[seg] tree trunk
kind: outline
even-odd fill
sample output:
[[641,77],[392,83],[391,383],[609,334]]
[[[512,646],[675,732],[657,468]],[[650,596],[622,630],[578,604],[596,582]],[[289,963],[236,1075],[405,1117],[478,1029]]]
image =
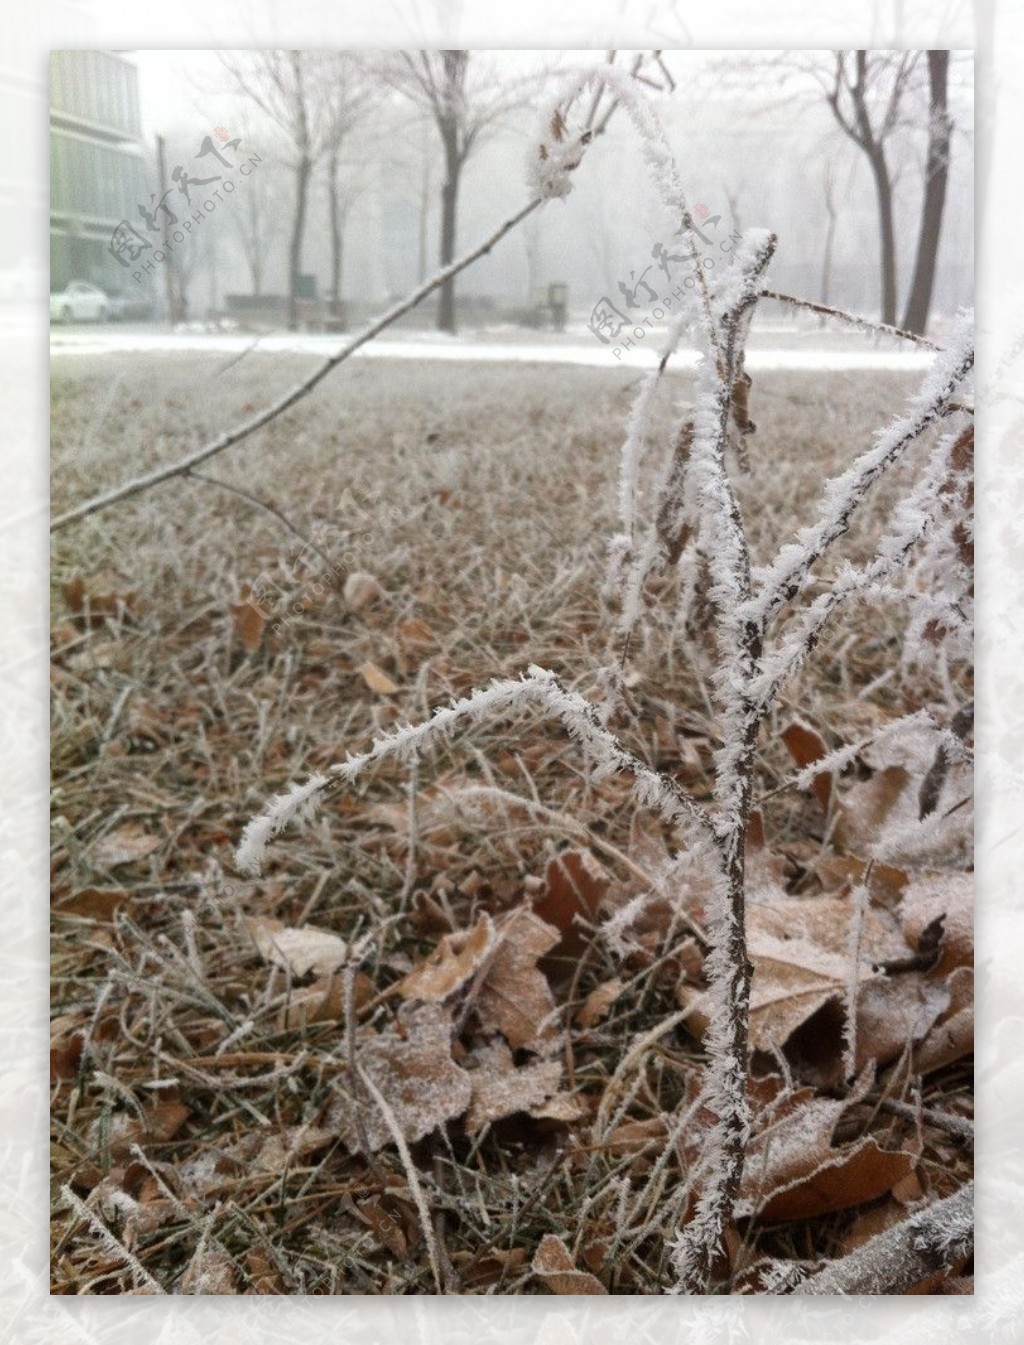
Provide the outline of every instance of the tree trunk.
[[867,151],[875,183],[879,218],[879,231],[882,290],[881,319],[885,324],[896,325],[896,258],[892,184],[884,152],[880,145]]
[[330,273],[330,311],[332,316],[336,317],[340,314],[341,300],[342,238],[342,228],[341,213],[338,198],[338,160],[336,154],[332,154],[328,164],[329,226],[331,250]]
[[931,304],[948,178],[952,123],[947,107],[949,51],[927,52],[929,75],[930,103],[929,137],[924,194],[915,265],[903,323],[904,328],[921,334],[925,333]]
[[[457,203],[461,165],[457,143],[457,127],[450,126],[443,129],[446,171],[441,200],[442,209],[440,253],[441,267],[449,266],[455,257],[456,235]],[[448,277],[440,288],[437,325],[439,330],[452,334],[456,333],[455,277]]]
[[291,240],[289,250],[289,283],[288,324],[289,330],[298,330],[298,292],[302,261],[302,251],[307,211],[309,184],[312,166],[308,153],[302,152],[296,168],[296,199]]

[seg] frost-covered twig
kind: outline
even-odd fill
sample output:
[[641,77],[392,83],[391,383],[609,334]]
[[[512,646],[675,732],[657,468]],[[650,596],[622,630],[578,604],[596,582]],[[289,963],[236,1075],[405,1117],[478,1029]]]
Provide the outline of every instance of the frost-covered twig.
[[709,905],[710,950],[705,963],[710,1009],[706,1041],[710,1062],[702,1095],[717,1119],[709,1140],[706,1184],[693,1217],[675,1240],[673,1255],[679,1290],[703,1292],[739,1191],[749,1133],[747,1078],[749,1004],[752,969],[747,951],[745,925],[745,850],[759,719],[748,690],[761,658],[761,632],[755,623],[737,617],[750,595],[750,557],[743,520],[729,477],[725,459],[733,387],[752,310],[777,240],[766,231],[749,231],[739,243],[733,271],[720,289],[723,369],[717,368],[708,349],[698,371],[690,463],[703,526],[710,539],[711,603],[716,614],[719,655],[713,683],[720,708],[722,746],[715,752],[715,845],[717,869]]
[[769,289],[763,289],[761,297],[799,307],[823,316],[833,317],[862,330],[906,340],[933,350],[940,348],[923,336],[885,323],[874,321],[838,308]]
[[886,1230],[855,1251],[798,1285],[793,1292],[798,1295],[884,1295],[902,1294],[931,1275],[956,1264],[972,1254],[974,1245],[974,1185],[972,1181],[952,1195],[925,1208],[894,1228]]
[[236,866],[244,873],[259,873],[267,844],[291,821],[308,821],[330,792],[355,779],[365,769],[390,757],[406,760],[448,736],[461,722],[494,718],[538,705],[558,717],[591,760],[593,779],[621,771],[632,776],[635,796],[642,805],[655,809],[673,825],[693,825],[708,835],[713,827],[707,810],[671,779],[651,769],[620,743],[617,737],[602,724],[596,707],[577,693],[566,690],[554,673],[532,665],[525,677],[499,681],[440,710],[420,726],[405,725],[376,739],[368,752],[352,757],[274,799],[247,826],[236,854]]
[[969,314],[961,314],[952,346],[939,354],[906,414],[878,435],[876,444],[826,487],[819,521],[800,531],[795,541],[781,548],[774,562],[757,576],[761,582],[757,595],[746,603],[740,618],[757,622],[763,632],[769,620],[800,591],[814,565],[849,528],[851,519],[878,478],[899,459],[916,439],[942,416],[961,382],[974,366],[973,329]]
[[864,566],[843,565],[839,568],[828,589],[802,611],[777,648],[765,657],[751,690],[761,704],[763,715],[771,708],[784,682],[799,669],[816,647],[822,635],[840,607],[849,599],[862,597],[900,574],[917,544],[921,541],[942,506],[942,489],[948,476],[950,453],[959,439],[959,432],[944,437],[932,454],[926,469],[913,491],[896,506],[892,531],[882,542],[874,558]]

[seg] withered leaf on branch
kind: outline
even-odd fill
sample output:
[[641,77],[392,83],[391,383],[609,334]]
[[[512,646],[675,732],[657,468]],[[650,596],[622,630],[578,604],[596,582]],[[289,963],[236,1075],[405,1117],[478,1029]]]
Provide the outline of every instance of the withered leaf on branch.
[[[782,731],[781,736],[795,764],[803,770],[815,761],[827,755],[829,748],[821,735],[802,722],[794,721]],[[827,813],[831,797],[832,787],[832,778],[829,773],[823,772],[813,777],[811,788],[823,812]]]

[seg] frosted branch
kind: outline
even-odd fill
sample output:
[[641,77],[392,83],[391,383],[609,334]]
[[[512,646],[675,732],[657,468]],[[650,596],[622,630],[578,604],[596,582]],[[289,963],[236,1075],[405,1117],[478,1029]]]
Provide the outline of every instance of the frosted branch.
[[973,330],[970,313],[961,314],[951,347],[938,355],[905,415],[879,434],[874,447],[862,455],[847,471],[827,484],[819,521],[799,532],[795,541],[783,547],[772,564],[759,575],[761,585],[757,596],[746,603],[741,617],[757,622],[763,632],[769,620],[802,588],[814,564],[849,527],[851,519],[878,478],[902,456],[912,443],[944,414],[961,382],[970,373],[974,362]]
[[331,766],[326,774],[315,775],[308,782],[272,799],[260,814],[248,823],[236,854],[236,867],[244,873],[259,874],[267,844],[291,821],[307,820],[332,792],[357,778],[365,769],[391,757],[404,761],[445,739],[464,721],[474,722],[513,713],[539,705],[561,720],[571,737],[582,746],[591,763],[591,778],[598,779],[619,771],[630,774],[638,803],[657,810],[665,820],[676,826],[693,825],[710,834],[712,827],[709,812],[672,780],[651,769],[621,744],[616,736],[601,723],[596,707],[577,693],[566,691],[554,673],[532,666],[524,677],[494,682],[490,687],[455,702],[419,725],[401,727],[376,739],[368,752]]

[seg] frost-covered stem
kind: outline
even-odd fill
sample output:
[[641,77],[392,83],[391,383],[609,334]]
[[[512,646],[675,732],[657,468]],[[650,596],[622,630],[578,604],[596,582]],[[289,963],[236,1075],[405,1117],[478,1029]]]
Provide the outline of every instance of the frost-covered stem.
[[875,586],[895,577],[904,569],[916,545],[922,540],[942,506],[942,490],[950,469],[950,453],[960,438],[955,432],[944,438],[932,455],[926,472],[916,488],[897,510],[896,525],[870,562],[860,567],[845,565],[835,577],[830,587],[803,611],[778,648],[765,660],[754,690],[760,701],[762,717],[769,712],[785,682],[806,662],[839,609],[849,599],[863,596]]
[[820,315],[832,317],[863,330],[906,340],[933,350],[940,348],[923,336],[885,323],[877,322],[835,307],[765,288],[761,294],[762,298],[770,299],[805,309]]
[[567,691],[553,673],[532,665],[525,677],[494,682],[490,687],[453,703],[417,726],[405,725],[376,739],[369,751],[330,767],[328,773],[314,775],[304,784],[271,799],[262,812],[248,823],[236,855],[236,866],[243,872],[258,875],[267,844],[290,822],[310,819],[329,794],[351,781],[369,767],[391,757],[407,760],[450,734],[462,721],[496,717],[538,704],[559,719],[591,759],[593,779],[620,771],[632,776],[634,793],[642,805],[656,809],[669,823],[679,826],[691,825],[710,837],[713,831],[710,815],[700,803],[668,777],[650,768],[624,746],[601,721],[597,708],[577,693]]
[[797,1286],[793,1292],[798,1295],[886,1295],[903,1294],[926,1278],[963,1260],[974,1252],[974,1185],[972,1181],[952,1195],[925,1208],[894,1228],[886,1230],[858,1249]]
[[974,361],[973,332],[968,313],[962,315],[952,346],[938,356],[906,415],[880,434],[873,448],[862,455],[844,474],[830,482],[826,489],[823,510],[817,522],[800,531],[795,542],[784,546],[764,574],[760,593],[748,602],[749,616],[760,623],[761,629],[800,591],[814,565],[837,539],[845,534],[855,513],[878,478],[894,465],[915,440],[945,413],[960,383],[972,369]]
[[752,974],[745,933],[745,851],[760,717],[750,687],[759,669],[762,652],[762,632],[756,621],[737,619],[750,595],[750,556],[743,520],[725,464],[733,383],[742,359],[743,341],[762,278],[776,247],[774,235],[751,231],[737,248],[736,273],[723,297],[725,308],[720,320],[724,369],[716,368],[707,349],[699,373],[691,459],[702,507],[702,527],[714,530],[714,545],[708,548],[720,651],[714,686],[722,708],[722,747],[716,755],[714,842],[719,870],[708,929],[712,945],[706,963],[712,1009],[706,1041],[710,1062],[704,1093],[706,1103],[717,1115],[707,1154],[708,1179],[694,1216],[676,1241],[673,1258],[681,1291],[703,1292],[739,1192],[749,1134],[747,1071],[750,990]]

